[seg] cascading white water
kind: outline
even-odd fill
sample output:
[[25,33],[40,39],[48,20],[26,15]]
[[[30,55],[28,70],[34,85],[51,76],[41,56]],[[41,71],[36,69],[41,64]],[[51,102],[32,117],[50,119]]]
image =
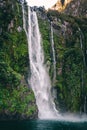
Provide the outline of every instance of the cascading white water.
[[51,90],[51,85],[49,75],[47,73],[46,68],[44,64],[44,56],[41,44],[41,38],[39,30],[38,22],[36,12],[32,11],[28,8],[28,25],[26,24],[27,18],[27,14],[24,8],[24,4],[22,4],[23,18],[23,27],[26,33],[27,38],[28,42],[29,57],[30,63],[31,78],[29,80],[29,85],[30,83],[35,95],[36,101],[38,108],[38,117],[41,119],[55,119],[71,121],[85,121],[87,119],[86,117],[82,117],[82,119],[77,116],[67,114],[59,115],[57,109],[56,111],[55,105],[52,98],[50,88]]
[[54,45],[53,32],[52,21],[51,24],[51,44],[52,48],[53,60],[53,70],[54,68],[53,77],[53,84],[55,82],[56,76],[56,61],[55,52]]
[[[26,21],[25,16],[23,16],[24,26],[25,31],[27,35],[28,44],[29,56],[30,66],[31,76],[29,80],[28,80],[30,85],[34,92],[36,100],[36,103],[38,107],[38,117],[41,119],[54,119],[58,117],[58,112],[55,107],[55,105],[53,101],[53,99],[51,95],[51,85],[49,75],[47,74],[46,67],[44,64],[44,56],[41,44],[41,37],[39,29],[37,16],[35,11],[31,11],[29,7],[28,9],[28,31],[27,33],[25,22]],[[24,8],[22,8],[23,10],[23,15],[25,14],[24,12]]]
[[57,109],[56,111],[55,107],[51,94],[51,88],[50,79],[47,73],[46,68],[44,64],[44,56],[41,44],[41,36],[39,30],[38,22],[36,12],[32,11],[31,13],[30,9],[28,14],[29,16],[29,22],[28,20],[29,26],[28,40],[29,50],[29,57],[30,63],[31,77],[29,81],[34,92],[36,98],[36,102],[38,107],[39,115],[38,115],[40,119],[47,118],[56,118],[58,116]]
[[78,28],[78,29],[80,33],[80,42],[82,53],[83,57],[83,61],[84,67],[86,65],[85,58],[83,50],[83,40],[81,40],[85,37],[84,36],[80,28]]
[[[80,28],[78,28],[80,35],[80,44],[83,58],[83,64],[82,71],[81,75],[82,83],[82,92],[84,88],[84,69],[83,68],[84,68],[86,64],[85,59],[83,48],[83,40],[84,36]],[[86,97],[85,95],[84,102],[84,111],[86,114],[86,103],[87,105],[86,101]],[[80,112],[81,114],[81,111]]]

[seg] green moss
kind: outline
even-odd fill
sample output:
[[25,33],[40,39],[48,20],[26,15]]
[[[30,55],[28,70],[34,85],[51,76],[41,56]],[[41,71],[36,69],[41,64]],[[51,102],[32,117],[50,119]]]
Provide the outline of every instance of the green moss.
[[[28,68],[28,50],[27,39],[25,33],[23,29],[22,10],[20,3],[17,2],[19,1],[15,1],[15,4],[13,1],[7,0],[9,1],[4,0],[3,2],[5,3],[3,5],[0,9],[0,25],[2,25],[0,28],[1,29],[2,27],[2,31],[0,33],[0,114],[6,114],[6,111],[9,117],[12,115],[16,114],[16,113],[21,115],[23,114],[27,117],[28,117],[32,115],[36,112],[37,109],[35,103],[35,98],[33,92],[29,89],[27,83],[26,85],[25,77],[27,76]],[[10,28],[9,24],[10,26],[12,21],[12,25]],[[20,31],[19,32],[18,27],[20,27]],[[4,11],[5,9],[6,11],[6,12]],[[30,110],[30,114],[29,112]]]
[[27,116],[31,116],[36,110],[36,105],[34,104],[35,100],[33,92],[30,90],[25,86],[19,86],[19,87],[9,91],[10,90],[5,89],[1,88],[3,89],[0,89],[0,114],[3,110],[4,113],[4,111],[8,111],[8,113],[14,113],[25,114]]
[[[60,107],[62,101],[65,105],[64,106],[67,110],[76,112],[81,110],[84,111],[84,105],[85,97],[87,94],[87,90],[86,73],[87,59],[86,61],[87,56],[85,52],[87,45],[87,38],[86,34],[87,30],[86,25],[86,21],[87,19],[82,17],[80,18],[78,18],[59,13],[56,11],[49,10],[47,16],[48,14],[48,18],[53,21],[54,25],[54,38],[56,57],[56,67],[57,73],[56,82],[55,86],[57,90],[57,100]],[[66,27],[65,33],[62,33],[62,25],[65,26],[65,22],[67,24]],[[80,39],[82,36],[82,41],[83,47],[81,50],[81,43]],[[83,60],[83,56],[84,55],[86,67],[84,64]],[[81,31],[80,33],[78,28],[80,28],[82,32]],[[70,30],[71,33],[70,33],[66,30]],[[86,110],[87,108],[87,103],[86,105]],[[83,82],[83,87],[82,85]],[[55,20],[56,18],[56,22]],[[57,27],[59,28],[56,28]]]
[[43,21],[42,19],[39,19],[39,25],[42,38],[42,42],[44,51],[45,58],[45,62],[50,61],[50,50],[51,46],[50,41],[50,26],[47,20]]
[[[2,25],[0,35],[0,112],[2,113],[7,111],[7,113],[18,113],[22,115],[23,114],[28,115],[26,116],[32,115],[36,112],[36,108],[34,95],[32,91],[26,87],[28,86],[23,84],[22,85],[22,80],[26,78],[28,71],[29,73],[28,66],[28,48],[26,36],[22,26],[23,26],[22,13],[20,2],[19,4],[16,0],[12,9],[13,0],[12,1],[8,0],[8,1],[4,0],[5,4],[3,5],[5,6],[0,8],[0,25]],[[87,28],[86,21],[87,23],[87,18],[80,17],[78,18],[59,13],[56,11],[49,10],[47,13],[48,18],[52,21],[53,21],[54,39],[54,45],[56,56],[56,69],[57,73],[55,83],[52,85],[56,88],[57,94],[57,98],[56,103],[57,101],[60,107],[62,101],[67,110],[76,112],[82,110],[83,113],[84,111],[85,96],[87,99],[87,59]],[[40,16],[39,21],[39,25],[42,38],[42,44],[44,52],[45,59],[45,63],[49,69],[49,73],[52,81],[53,77],[53,66],[52,51],[50,37],[50,24],[47,18],[44,21]],[[13,27],[12,27],[8,29],[8,27],[11,22],[12,20],[13,22]],[[63,32],[63,30],[62,26],[65,26],[67,23],[65,32]],[[82,50],[81,47],[81,36],[83,45]],[[22,28],[20,29],[22,30],[18,31],[18,27]],[[83,56],[84,56],[85,62],[84,64],[83,60]],[[87,110],[87,103],[86,105],[86,112]],[[80,33],[79,29],[80,27],[81,31]],[[2,10],[6,10],[5,12]]]

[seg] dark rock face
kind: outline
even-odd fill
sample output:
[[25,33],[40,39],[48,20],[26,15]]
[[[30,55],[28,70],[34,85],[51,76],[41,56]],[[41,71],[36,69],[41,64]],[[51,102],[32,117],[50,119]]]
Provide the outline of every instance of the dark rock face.
[[67,13],[65,14],[79,17],[83,16],[81,17],[87,17],[87,1],[85,0],[72,0],[67,6],[65,10],[64,9],[64,13]]
[[36,119],[38,118],[37,115],[36,111],[35,113],[32,114],[34,115],[28,116],[24,114],[20,114],[15,112],[16,113],[11,113],[5,112],[7,113],[0,113],[0,121],[11,120],[23,120]]
[[[83,113],[83,112],[86,113],[87,111],[87,88],[86,90],[87,84],[86,78],[87,72],[86,74],[87,67],[86,60],[87,40],[87,30],[86,21],[87,19],[84,12],[84,15],[80,17],[80,13],[82,13],[80,11],[79,14],[74,17],[73,10],[71,14],[67,9],[68,12],[59,13],[58,11],[53,10],[49,10],[49,11],[44,13],[45,16],[46,14],[44,21],[41,13],[41,15],[38,15],[39,20],[39,24],[42,37],[43,41],[43,46],[45,54],[45,61],[47,64],[47,66],[49,61],[49,73],[52,81],[53,75],[53,63],[50,38],[50,22],[52,22],[54,35],[54,43],[56,55],[56,68],[57,74],[55,84],[53,85],[54,87],[55,88],[51,90],[54,91],[54,89],[57,93],[57,98],[55,98],[55,102],[59,110],[63,112],[63,111],[67,111]],[[85,58],[85,66],[84,63],[83,58],[84,60]],[[83,8],[82,4],[81,7]],[[79,29],[80,27],[80,31]]]
[[83,16],[86,17],[87,17],[87,1],[85,0],[58,0],[58,1],[52,8],[53,10],[57,10],[59,12],[65,13],[66,15],[70,15],[80,17],[82,16],[83,18]]
[[64,5],[65,0],[61,0],[62,6]]

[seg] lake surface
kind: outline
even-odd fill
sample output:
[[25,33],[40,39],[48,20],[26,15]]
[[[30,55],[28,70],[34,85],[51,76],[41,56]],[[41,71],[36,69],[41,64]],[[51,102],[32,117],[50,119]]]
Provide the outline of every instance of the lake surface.
[[0,130],[87,130],[87,122],[75,122],[77,123],[73,122],[58,121],[54,121],[50,120],[52,121],[44,120],[32,120],[28,121],[4,121],[0,122]]

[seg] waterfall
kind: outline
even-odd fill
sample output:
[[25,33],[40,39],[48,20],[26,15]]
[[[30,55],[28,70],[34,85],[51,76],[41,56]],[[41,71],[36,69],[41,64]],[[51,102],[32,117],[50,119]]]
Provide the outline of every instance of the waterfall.
[[80,28],[78,28],[78,29],[80,33],[80,43],[82,52],[83,58],[83,63],[85,67],[86,63],[86,62],[83,49],[83,42],[84,36]]
[[[40,33],[39,28],[37,16],[36,12],[32,10],[32,12],[29,6],[28,9],[28,19],[27,16],[27,11],[25,11],[25,8],[23,3],[22,3],[23,21],[23,27],[25,31],[27,37],[28,45],[29,58],[30,68],[30,78],[28,78],[29,85],[30,85],[34,93],[36,99],[36,103],[38,108],[38,118],[43,119],[54,119],[70,121],[83,121],[87,120],[87,118],[76,116],[75,116],[72,114],[68,114],[68,113],[60,115],[56,109],[55,106],[51,93],[51,82],[48,74],[46,70],[46,66],[44,64],[44,55],[42,47],[42,42]],[[86,103],[87,97],[85,97],[85,105]],[[53,34],[53,31],[53,30],[51,30],[52,32],[50,33]],[[52,34],[52,38],[53,38],[53,36]],[[55,55],[55,52],[54,53]]]
[[[84,107],[84,113],[86,113],[86,97],[87,96],[83,95],[84,87],[84,68],[86,64],[85,55],[84,56],[83,46],[83,42],[84,36],[80,28],[78,28],[78,29],[80,33],[80,45],[82,53],[83,59],[83,63],[81,76],[82,82],[82,97],[85,96],[84,99],[84,104],[83,109]],[[81,109],[81,108],[80,107],[80,109]],[[80,111],[80,113],[81,113],[81,112]]]
[[56,76],[56,61],[55,52],[54,45],[53,32],[52,21],[51,24],[51,44],[52,48],[53,60],[53,70],[54,68],[53,75],[53,84],[55,82]]
[[55,105],[53,101],[53,99],[51,95],[51,84],[49,76],[46,70],[46,66],[44,64],[44,54],[42,48],[42,44],[41,37],[39,29],[37,16],[36,12],[32,10],[32,12],[29,6],[28,8],[28,30],[27,32],[26,25],[26,21],[25,23],[26,19],[24,18],[26,18],[24,14],[25,14],[24,8],[21,9],[23,9],[23,13],[24,29],[27,35],[28,45],[29,59],[30,67],[30,71],[31,75],[29,79],[28,80],[29,83],[34,93],[36,99],[36,103],[38,108],[38,117],[41,119],[54,119],[58,117],[58,112],[55,107]]
[[86,113],[86,109],[87,101],[86,103],[87,97],[85,95],[85,97],[84,101],[85,99],[84,104],[84,113]]

